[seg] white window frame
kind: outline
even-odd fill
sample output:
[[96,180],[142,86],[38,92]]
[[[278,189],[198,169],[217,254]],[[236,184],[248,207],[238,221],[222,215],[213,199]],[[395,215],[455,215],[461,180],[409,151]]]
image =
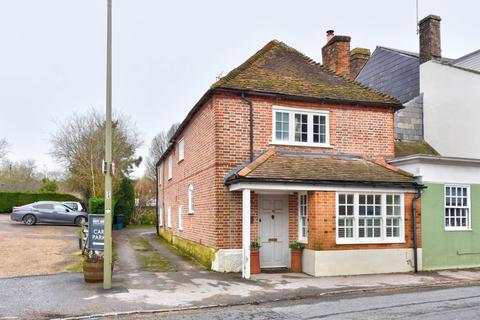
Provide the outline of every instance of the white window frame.
[[[300,192],[298,195],[298,241],[304,243],[308,243],[308,196],[307,192]],[[302,225],[302,210],[301,197],[305,196],[305,212],[306,222],[305,226]],[[306,229],[306,235],[304,238],[302,232],[304,227]]]
[[[404,193],[394,192],[361,191],[350,191],[346,192],[336,192],[336,244],[365,244],[388,243],[405,243],[405,216]],[[359,238],[359,195],[380,195],[382,203],[381,206],[381,215],[375,217],[381,217],[381,236],[378,238]],[[339,194],[353,194],[354,196],[353,234],[353,238],[339,238]],[[386,221],[387,217],[386,210],[387,205],[386,202],[386,195],[400,195],[400,228],[399,237],[386,237]]]
[[179,140],[178,145],[178,162],[181,162],[185,157],[185,142],[184,138],[183,138]]
[[172,228],[171,219],[171,207],[168,207],[167,212],[167,226],[168,228]]
[[191,183],[188,187],[188,214],[194,214],[194,189],[192,184]]
[[159,209],[159,226],[162,227],[163,225],[163,209],[161,206]]
[[[443,220],[443,224],[446,231],[471,231],[471,198],[470,185],[466,184],[445,184],[444,186],[443,205],[444,209]],[[467,188],[467,198],[468,206],[453,206],[451,205],[447,208],[468,209],[467,220],[467,226],[456,226],[454,227],[446,226],[446,211],[447,207],[446,202],[446,191],[447,187],[454,188]]]
[[183,205],[179,205],[178,210],[178,228],[179,230],[183,230]]
[[163,181],[163,162],[161,162],[158,168],[159,172],[158,170],[158,185],[161,186]]
[[173,155],[171,155],[173,154],[169,155],[168,160],[168,180],[171,180],[173,177]]
[[[272,140],[271,144],[287,145],[298,146],[302,146],[330,148],[329,111],[323,110],[302,109],[298,108],[293,108],[278,106],[272,106]],[[276,139],[276,120],[276,112],[281,112],[289,114],[289,137],[288,141]],[[295,114],[305,114],[308,116],[307,133],[307,142],[303,142],[295,141]],[[316,115],[325,117],[325,142],[323,143],[318,142],[318,143],[313,142],[313,117]]]

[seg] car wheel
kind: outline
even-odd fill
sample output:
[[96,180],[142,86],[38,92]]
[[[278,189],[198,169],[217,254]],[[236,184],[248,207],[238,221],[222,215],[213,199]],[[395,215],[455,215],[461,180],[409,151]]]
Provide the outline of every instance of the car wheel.
[[29,215],[25,215],[22,220],[23,220],[24,224],[27,225],[31,226],[36,224],[36,217],[34,215],[28,214]]
[[81,216],[77,217],[76,217],[74,221],[75,225],[79,226],[83,226],[86,222],[86,218]]

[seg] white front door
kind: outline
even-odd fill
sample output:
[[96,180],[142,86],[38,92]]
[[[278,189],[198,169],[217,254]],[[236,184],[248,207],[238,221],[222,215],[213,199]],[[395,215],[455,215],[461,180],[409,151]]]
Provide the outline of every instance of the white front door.
[[261,268],[287,267],[288,265],[289,254],[288,245],[288,195],[282,196],[261,195],[259,209],[260,264]]

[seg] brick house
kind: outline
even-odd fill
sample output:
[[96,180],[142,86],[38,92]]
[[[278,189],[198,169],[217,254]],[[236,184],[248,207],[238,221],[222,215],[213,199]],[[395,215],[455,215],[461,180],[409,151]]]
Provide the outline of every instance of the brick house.
[[[394,157],[394,113],[403,106],[395,99],[349,80],[351,62],[350,37],[335,36],[330,32],[323,50],[323,66],[283,43],[273,40],[241,65],[214,84],[193,107],[172,138],[170,145],[157,164],[159,231],[165,238],[194,255],[214,270],[224,272],[242,272],[245,279],[250,277],[249,261],[251,241],[260,243],[260,268],[276,268],[289,267],[290,259],[289,242],[303,242],[306,246],[303,255],[303,272],[316,276],[412,271],[416,265],[416,254],[421,255],[420,239],[415,242],[412,206],[415,202],[418,186],[412,176],[389,165],[384,161]],[[416,229],[420,233],[419,214],[417,210]]]

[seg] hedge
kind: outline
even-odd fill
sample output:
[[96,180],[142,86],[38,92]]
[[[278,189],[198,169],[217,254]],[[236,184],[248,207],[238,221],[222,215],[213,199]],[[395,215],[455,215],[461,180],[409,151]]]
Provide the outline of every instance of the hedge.
[[[91,214],[104,214],[104,198],[94,197],[93,197],[89,199],[88,206],[88,212]],[[112,214],[114,213],[115,203],[114,199],[113,201],[112,199]]]
[[23,192],[0,192],[0,213],[10,213],[13,207],[17,206],[21,206],[27,204],[39,201],[76,201],[81,202],[81,200],[76,197],[69,194],[56,193],[44,192],[46,193]]

